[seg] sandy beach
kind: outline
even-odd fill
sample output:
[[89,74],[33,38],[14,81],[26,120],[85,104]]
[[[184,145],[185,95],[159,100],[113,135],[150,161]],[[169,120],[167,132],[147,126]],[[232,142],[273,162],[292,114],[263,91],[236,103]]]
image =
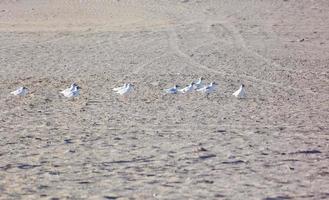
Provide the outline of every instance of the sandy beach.
[[[97,0],[93,1],[79,0],[3,0],[0,4],[0,199],[209,199],[248,199],[271,200],[296,199],[329,199],[329,3],[325,0],[282,0],[278,1],[264,0],[139,0]],[[218,89],[207,98],[200,93],[165,95],[163,90],[177,84],[183,86],[202,76],[207,84],[213,81],[218,83]],[[82,87],[80,97],[66,100],[59,92],[74,82]],[[135,91],[125,99],[111,91],[127,81],[135,85]],[[241,83],[246,85],[247,99],[236,99],[231,96]],[[30,93],[24,97],[11,96],[10,92],[21,86],[30,88]]]

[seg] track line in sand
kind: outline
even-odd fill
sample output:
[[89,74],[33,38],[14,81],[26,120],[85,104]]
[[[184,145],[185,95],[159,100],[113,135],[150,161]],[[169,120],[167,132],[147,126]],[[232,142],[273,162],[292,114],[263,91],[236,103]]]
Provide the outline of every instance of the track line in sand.
[[[221,75],[225,75],[229,74],[229,75],[234,77],[238,77],[239,76],[228,72],[221,72],[221,71],[210,68],[209,67],[197,62],[181,50],[180,51],[179,45],[179,41],[175,27],[171,27],[167,32],[168,32],[169,40],[169,45],[173,51],[179,55],[180,56],[187,59],[189,62],[195,66],[210,72]],[[284,90],[288,90],[291,89],[297,91],[303,90],[302,89],[284,85],[274,82],[272,82],[256,78],[257,77],[246,75],[240,74],[239,77],[243,77],[252,81],[256,82],[260,82],[274,87],[278,87]],[[235,32],[231,32],[234,34],[234,37],[237,42],[243,49],[247,49],[246,45],[244,44],[244,40],[240,37]],[[307,93],[314,94],[312,91],[304,90],[303,91]],[[227,22],[221,22],[222,24]]]
[[65,35],[58,37],[50,39],[47,39],[43,41],[37,42],[31,42],[21,43],[13,45],[2,46],[2,49],[1,47],[0,51],[2,50],[6,50],[8,48],[12,48],[16,49],[17,48],[21,48],[23,46],[36,46],[48,43],[49,42],[54,42],[59,41],[66,38],[67,37],[71,35]]
[[[166,132],[173,129],[178,132],[190,132],[195,131],[200,132],[204,132],[203,128],[208,129],[213,129],[208,131],[221,132],[228,132],[238,130],[242,130],[259,131],[271,129],[271,130],[275,129],[278,131],[288,131],[286,130],[292,131],[292,130],[296,131],[301,130],[305,131],[314,132],[319,131],[319,129],[304,129],[307,128],[302,126],[288,125],[264,125],[260,126],[259,124],[248,123],[246,124],[224,124],[214,125],[210,124],[197,126],[192,126],[188,124],[186,125],[182,124],[174,125],[167,124],[148,126],[134,126],[130,128],[134,128],[138,127],[140,131],[141,130],[151,132],[164,130],[162,131]],[[328,130],[329,128],[328,127],[324,127],[323,130]],[[129,130],[129,127],[124,127],[125,130]]]
[[[245,52],[253,57],[262,61],[268,65],[269,66],[274,66],[274,67],[283,71],[286,71],[292,74],[297,73],[309,73],[308,71],[302,70],[296,71],[289,69],[286,68],[272,60],[260,54],[256,51],[249,47],[247,45],[245,41],[242,36],[232,24],[226,21],[214,21],[208,20],[207,23],[208,25],[213,24],[219,24],[223,26],[228,32],[230,32],[236,44],[238,44]],[[285,87],[289,89],[298,90],[303,90],[303,92],[310,94],[314,94],[314,92],[308,89],[295,88],[295,87],[283,85],[275,82],[272,82],[275,84],[280,86],[281,87]]]
[[227,73],[212,69],[206,66],[199,63],[194,60],[189,56],[187,54],[180,50],[178,43],[178,40],[177,33],[174,27],[172,27],[172,28],[168,30],[169,41],[169,45],[172,50],[177,54],[182,57],[186,59],[192,64],[202,69],[218,74],[222,75],[226,75]]
[[150,61],[142,65],[138,66],[136,67],[138,68],[135,68],[133,73],[131,74],[135,75],[139,74],[141,70],[143,70],[146,66],[150,65],[159,59],[164,57],[169,53],[165,52],[159,56],[156,57]]
[[246,45],[245,41],[241,35],[236,29],[234,26],[227,22],[223,22],[221,21],[219,22],[212,22],[216,24],[221,24],[222,26],[226,28],[226,30],[230,32],[231,33],[233,38],[238,45],[243,48],[244,51],[251,55],[255,58],[257,58],[265,62],[267,65],[276,67],[277,68],[284,68],[285,71],[289,71],[291,74],[293,71],[289,69],[286,69],[281,65],[263,56],[250,48]]

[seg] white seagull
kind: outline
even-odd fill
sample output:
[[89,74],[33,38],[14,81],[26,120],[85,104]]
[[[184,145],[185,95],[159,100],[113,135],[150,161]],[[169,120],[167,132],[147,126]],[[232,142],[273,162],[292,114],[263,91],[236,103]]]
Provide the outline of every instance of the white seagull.
[[203,88],[196,90],[198,91],[206,94],[207,96],[208,99],[209,94],[215,91],[215,86],[218,84],[214,82],[211,82],[208,86],[204,86]]
[[12,92],[10,93],[17,96],[25,96],[28,92],[28,88],[27,88],[23,86],[24,87],[21,87],[16,90]]
[[244,88],[245,88],[244,84],[241,84],[240,88],[235,92],[232,94],[234,96],[238,98],[245,98],[246,97],[246,93]]
[[126,95],[132,92],[133,90],[133,85],[129,83],[127,85],[125,82],[124,86],[117,88],[112,89],[118,94],[122,95]]
[[64,95],[64,96],[69,98],[74,97],[75,97],[79,96],[80,92],[80,87],[75,83],[74,83],[70,86],[71,87],[64,90],[61,92],[60,93]]
[[120,87],[113,88],[112,90],[116,92],[121,90],[127,87],[127,83],[124,83],[124,85]]
[[203,87],[203,83],[201,82],[205,79],[202,77],[200,77],[196,83],[195,81],[194,88],[196,90],[201,89]]
[[186,87],[179,90],[180,93],[189,93],[193,91],[194,89],[194,84],[196,83],[193,82],[187,86]]
[[177,94],[178,90],[178,87],[180,86],[176,85],[174,87],[167,89],[165,89],[165,92],[169,94]]

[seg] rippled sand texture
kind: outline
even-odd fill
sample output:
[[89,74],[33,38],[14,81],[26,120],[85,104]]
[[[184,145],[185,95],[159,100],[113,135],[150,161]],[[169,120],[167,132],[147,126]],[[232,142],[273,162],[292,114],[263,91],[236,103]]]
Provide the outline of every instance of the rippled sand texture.
[[[0,199],[265,199],[328,199],[329,129],[329,65],[329,5],[327,1],[291,0],[286,1],[250,0],[196,1],[192,0],[172,1],[136,1],[128,0],[108,1],[18,0],[0,2]],[[163,89],[177,84],[184,85],[200,76],[204,76],[207,82],[216,81],[219,85],[218,91],[207,99],[203,95],[195,93],[188,95],[163,95]],[[58,92],[66,87],[75,81],[82,87],[81,96],[74,100],[66,100]],[[126,82],[136,85],[135,93],[125,99],[119,97],[110,90]],[[25,98],[14,98],[8,94],[22,84],[31,89],[31,94]],[[233,99],[231,95],[239,86],[242,81],[246,86],[248,98],[244,100]]]

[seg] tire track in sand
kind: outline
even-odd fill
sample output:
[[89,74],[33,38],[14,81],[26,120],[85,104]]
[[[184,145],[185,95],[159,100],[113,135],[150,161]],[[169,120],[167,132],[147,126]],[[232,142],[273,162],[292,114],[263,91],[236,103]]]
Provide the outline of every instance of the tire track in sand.
[[[230,32],[234,40],[235,44],[236,44],[241,47],[243,51],[255,58],[262,61],[268,65],[268,66],[272,66],[276,68],[277,69],[284,69],[282,70],[287,71],[290,73],[295,73],[297,72],[290,69],[287,69],[283,67],[283,66],[277,63],[270,59],[269,59],[253,50],[249,47],[247,45],[245,41],[242,36],[232,24],[226,21],[212,21],[208,20],[206,24],[219,24],[223,26],[226,30]],[[275,82],[271,82],[260,79],[258,79],[254,77],[248,76],[254,79],[261,80],[262,82],[276,86],[281,88],[282,89],[291,89],[297,91],[302,91],[305,93],[310,94],[314,94],[314,92],[308,89],[304,89],[293,87],[294,86],[283,85],[279,83]]]
[[[255,78],[257,77],[241,74],[239,76],[229,72],[226,72],[213,69],[194,60],[188,55],[180,49],[179,45],[179,41],[175,27],[171,27],[167,32],[169,37],[169,45],[172,50],[177,54],[182,57],[186,59],[192,64],[197,67],[213,73],[221,75],[225,75],[229,74],[230,76],[238,78],[241,77],[254,82],[258,82],[269,85],[273,87],[276,87],[286,91],[289,90],[300,91],[304,91],[305,93],[314,94],[312,91],[302,89],[280,84],[276,82],[272,82],[261,79]],[[236,32],[235,28],[231,30],[232,27],[224,26],[228,23],[224,22],[220,21],[222,22],[216,22],[220,24],[221,24],[228,29],[232,31],[233,37],[236,43],[239,45],[246,51],[247,47],[242,37]]]

